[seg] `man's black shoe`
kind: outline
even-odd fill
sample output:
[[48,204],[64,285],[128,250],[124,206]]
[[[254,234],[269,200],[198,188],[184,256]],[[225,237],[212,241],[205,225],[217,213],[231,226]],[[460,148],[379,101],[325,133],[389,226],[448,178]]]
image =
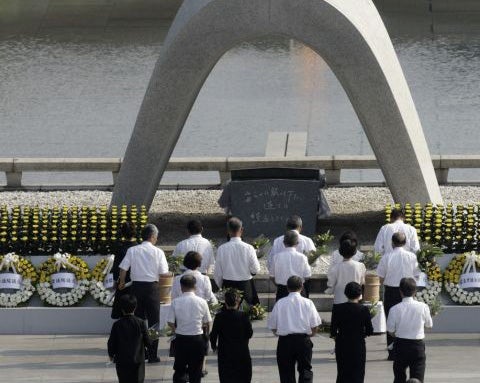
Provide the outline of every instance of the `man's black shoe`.
[[149,358],[148,361],[149,364],[153,364],[160,363],[161,361],[159,357],[154,357],[156,358]]

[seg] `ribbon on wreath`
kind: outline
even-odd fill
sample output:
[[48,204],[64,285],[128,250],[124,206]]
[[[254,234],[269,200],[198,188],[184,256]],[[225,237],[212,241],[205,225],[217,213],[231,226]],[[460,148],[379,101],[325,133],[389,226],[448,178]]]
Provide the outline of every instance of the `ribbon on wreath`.
[[66,269],[68,267],[75,270],[79,271],[79,267],[78,267],[69,262],[70,255],[67,254],[57,253],[52,257],[55,259],[55,265],[58,273],[62,267]]
[[115,255],[114,257],[113,253],[112,255],[108,256],[107,260],[107,264],[102,273],[104,274],[102,275],[106,275],[110,273],[113,267]]
[[475,253],[475,251],[470,252],[472,253],[466,254],[466,258],[464,266],[462,272],[462,274],[471,273],[477,273],[476,264],[476,262],[480,262],[480,258],[478,254]]
[[19,261],[19,257],[17,254],[13,253],[7,253],[3,258],[2,262],[0,264],[0,270],[6,269],[7,271],[11,268],[15,274],[18,274],[16,270],[15,266]]

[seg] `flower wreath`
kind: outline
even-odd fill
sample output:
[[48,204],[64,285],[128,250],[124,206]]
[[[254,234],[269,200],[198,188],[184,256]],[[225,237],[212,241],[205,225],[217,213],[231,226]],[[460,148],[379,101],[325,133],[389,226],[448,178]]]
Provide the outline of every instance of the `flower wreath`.
[[30,261],[23,257],[21,257],[14,253],[9,253],[3,256],[0,256],[0,271],[12,272],[17,275],[21,276],[21,280],[20,289],[16,290],[16,292],[4,292],[0,293],[0,307],[15,307],[22,303],[27,302],[33,294],[35,290],[34,284],[37,283],[38,275],[34,267]]
[[417,291],[416,296],[417,300],[425,303],[429,305],[436,301],[442,289],[442,273],[440,268],[438,264],[435,262],[429,264],[424,271],[427,276],[428,280],[427,286],[422,289]]
[[92,278],[90,284],[90,292],[94,299],[98,302],[104,305],[108,306],[112,306],[113,304],[114,293],[113,286],[111,287],[105,285],[105,280],[110,277],[111,270],[113,266],[114,256],[115,255],[111,255],[106,258],[99,261],[94,268],[92,272]]
[[464,254],[459,254],[454,257],[449,264],[444,273],[445,283],[444,281],[445,288],[454,302],[467,305],[473,305],[480,304],[480,291],[468,291],[461,287],[459,283],[462,274],[466,271],[468,267],[473,266],[480,270],[480,257],[474,252],[470,253]]
[[[56,253],[53,257],[48,259],[39,266],[40,282],[37,287],[38,292],[42,301],[53,306],[71,306],[76,304],[84,297],[90,286],[90,276],[88,266],[81,258],[65,253]],[[53,288],[51,277],[54,274],[59,272],[74,273],[76,280],[75,286],[67,292],[56,292]]]

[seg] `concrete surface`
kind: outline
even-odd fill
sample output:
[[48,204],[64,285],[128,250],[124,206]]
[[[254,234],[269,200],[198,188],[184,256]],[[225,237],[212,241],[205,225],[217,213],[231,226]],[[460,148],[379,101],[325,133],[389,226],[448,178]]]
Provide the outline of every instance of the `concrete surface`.
[[224,54],[240,43],[264,36],[275,35],[290,37],[307,45],[324,58],[344,88],[364,129],[395,200],[399,202],[418,201],[440,203],[442,199],[419,118],[393,46],[380,16],[371,0],[311,0],[283,1],[246,0],[242,1],[186,0],[182,4],[170,29],[153,73],[134,128],[114,190],[112,203],[135,203],[149,206],[195,100],[210,72]]
[[[47,382],[52,383],[113,383],[117,381],[113,366],[106,366],[106,336],[73,336],[0,336],[0,354],[1,382],[16,383],[28,382],[33,383]],[[456,335],[428,334],[427,339],[427,361],[426,382],[445,383],[474,383],[480,381],[480,370],[477,365],[480,355],[480,335]],[[253,376],[252,383],[274,383],[279,381],[278,376],[275,355],[276,340],[266,328],[265,322],[255,322],[254,337],[250,344],[251,353],[253,361]],[[385,360],[386,353],[384,337],[378,336],[367,339],[366,383],[384,383],[393,381],[392,363]],[[317,336],[314,340],[314,353],[313,362],[315,382],[334,382],[336,375],[336,363],[330,352],[333,348],[333,342],[327,338]],[[161,365],[146,365],[146,383],[166,382],[171,381],[173,360],[166,356],[168,344],[165,338],[161,338],[160,346]],[[210,355],[208,362],[209,375],[202,382],[218,382],[216,355]]]

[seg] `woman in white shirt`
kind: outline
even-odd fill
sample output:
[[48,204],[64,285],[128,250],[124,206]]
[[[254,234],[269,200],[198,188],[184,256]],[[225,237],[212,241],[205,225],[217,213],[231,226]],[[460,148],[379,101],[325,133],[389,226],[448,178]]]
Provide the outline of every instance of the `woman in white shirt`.
[[[358,241],[356,233],[350,230],[344,232],[339,240],[340,245],[344,240],[350,240],[354,243],[357,248],[358,246]],[[343,257],[340,253],[339,250],[335,250],[331,257],[330,265],[329,267],[329,271],[337,264],[341,263],[343,261]],[[364,259],[364,254],[357,249],[352,259],[352,260],[360,262]]]
[[365,285],[365,278],[366,270],[365,265],[352,259],[356,252],[356,242],[348,239],[341,242],[339,250],[340,253],[343,257],[343,261],[334,266],[328,273],[328,287],[333,290],[334,298],[334,304],[339,304],[347,302],[348,300],[344,293],[345,287],[349,282],[356,282],[361,285]]

